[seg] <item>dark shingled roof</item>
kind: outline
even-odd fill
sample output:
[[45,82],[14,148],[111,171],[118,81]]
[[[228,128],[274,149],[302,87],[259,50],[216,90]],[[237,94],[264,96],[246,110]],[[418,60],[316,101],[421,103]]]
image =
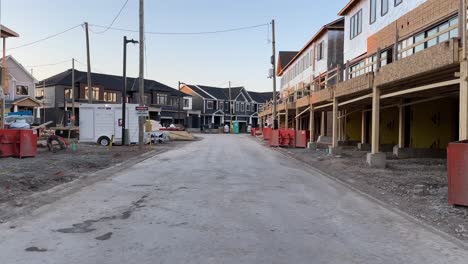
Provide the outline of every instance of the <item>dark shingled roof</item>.
[[206,99],[213,99],[210,95],[203,91],[198,87],[195,85],[187,85],[191,90],[192,88],[192,90],[203,98]]
[[260,103],[264,103],[272,99],[273,95],[273,93],[271,92],[249,92],[250,95],[255,102]]
[[228,100],[229,98],[227,94],[225,93],[223,88],[213,87],[209,86],[197,85],[198,87],[207,93],[219,100]]
[[[122,76],[111,75],[107,74],[95,73],[91,73],[92,84],[102,86],[107,90],[122,91],[122,86],[123,80]],[[58,74],[54,76],[48,78],[40,82],[38,86],[41,87],[43,86],[45,81],[45,86],[62,85],[67,86],[71,86],[72,76],[72,70],[71,69],[64,72]],[[145,92],[154,91],[158,91],[165,92],[169,93],[174,96],[190,96],[166,85],[153,80],[145,79]],[[138,78],[127,78],[127,90],[130,92],[138,92]],[[87,84],[87,73],[81,71],[75,70],[75,82],[80,83]]]

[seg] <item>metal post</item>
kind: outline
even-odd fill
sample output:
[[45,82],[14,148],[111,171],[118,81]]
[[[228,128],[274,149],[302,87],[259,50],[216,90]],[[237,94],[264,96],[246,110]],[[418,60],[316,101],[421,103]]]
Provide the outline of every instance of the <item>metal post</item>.
[[271,23],[272,23],[272,52],[271,63],[273,67],[273,77],[272,75],[273,83],[273,118],[274,116],[273,125],[273,129],[278,129],[277,110],[277,105],[276,76],[276,50],[275,29],[275,20],[273,19]]
[[[139,45],[140,43],[139,50],[139,94],[140,100],[139,105],[144,107],[144,0],[139,0],[139,39],[140,37]],[[139,146],[141,150],[143,148],[144,140],[144,129],[145,117],[139,117]]]
[[[72,122],[72,126],[75,126],[76,124],[75,107],[75,60],[76,59],[72,58],[72,81],[71,85],[72,85],[71,91],[72,109],[72,117],[71,115]],[[44,88],[45,90],[45,87]]]
[[1,101],[1,115],[2,113],[1,120],[1,129],[5,129],[5,98],[8,93],[8,88],[9,84],[8,83],[6,57],[6,38],[3,38],[3,47],[2,66],[3,70],[2,71],[2,79],[3,91],[3,95]]
[[[182,95],[180,95],[178,105],[178,119],[180,123],[181,121],[181,116],[180,118],[181,110],[181,104],[183,99]],[[178,89],[180,93],[181,87],[181,83],[179,80],[178,85]]]

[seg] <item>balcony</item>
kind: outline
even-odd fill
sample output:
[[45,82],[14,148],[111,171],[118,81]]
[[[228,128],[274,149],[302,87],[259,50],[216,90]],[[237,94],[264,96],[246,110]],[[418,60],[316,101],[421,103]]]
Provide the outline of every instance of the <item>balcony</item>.
[[370,72],[337,84],[335,88],[335,96],[338,97],[344,97],[354,95],[359,95],[367,91],[368,91],[372,90],[374,79],[374,73]]
[[297,108],[299,108],[308,107],[310,104],[310,96],[305,96],[297,100],[296,104]]
[[383,87],[398,83],[417,80],[420,77],[426,80],[429,76],[432,79],[442,75],[451,75],[452,78],[455,70],[452,70],[460,64],[460,56],[458,40],[456,39],[451,39],[450,41],[444,42],[416,53],[410,56],[397,61],[384,67],[382,67],[375,77],[375,85],[379,87]]
[[333,88],[327,88],[316,92],[312,92],[311,96],[310,97],[310,101],[312,104],[316,104],[325,102],[332,101],[334,93],[333,90]]

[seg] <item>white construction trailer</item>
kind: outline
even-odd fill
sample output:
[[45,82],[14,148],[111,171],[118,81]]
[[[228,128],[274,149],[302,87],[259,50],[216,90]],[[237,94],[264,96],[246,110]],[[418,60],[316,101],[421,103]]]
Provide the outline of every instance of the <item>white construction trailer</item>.
[[[80,104],[79,117],[79,124],[80,132],[79,141],[86,143],[96,143],[104,146],[108,145],[112,142],[120,144],[122,141],[122,105],[118,104]],[[129,134],[128,138],[130,144],[138,142],[139,128],[138,118],[136,110],[137,104],[127,104],[126,107],[126,128]]]

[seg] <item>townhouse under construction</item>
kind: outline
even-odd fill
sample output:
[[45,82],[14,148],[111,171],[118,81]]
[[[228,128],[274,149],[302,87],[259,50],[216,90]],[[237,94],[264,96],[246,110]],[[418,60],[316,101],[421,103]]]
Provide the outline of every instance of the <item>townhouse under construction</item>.
[[[468,81],[467,6],[465,0],[351,0],[339,13],[340,19],[322,27],[299,52],[279,52],[277,76],[281,77],[281,92],[278,96],[278,118],[280,128],[292,128],[309,131],[310,144],[328,138],[332,153],[339,153],[342,145],[356,145],[361,150],[369,151],[367,161],[371,166],[384,167],[386,162],[386,152],[393,152],[398,158],[431,156],[446,152],[448,142],[468,140]],[[271,105],[267,105],[259,115],[263,124],[273,123]]]

